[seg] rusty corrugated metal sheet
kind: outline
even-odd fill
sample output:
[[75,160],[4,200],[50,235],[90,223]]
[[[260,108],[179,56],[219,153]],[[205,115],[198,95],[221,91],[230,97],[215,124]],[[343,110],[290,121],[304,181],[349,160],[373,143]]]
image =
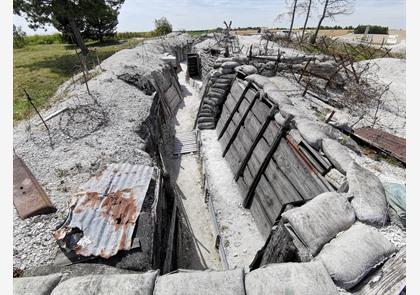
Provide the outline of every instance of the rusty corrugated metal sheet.
[[13,202],[19,216],[24,219],[30,217],[42,214],[54,213],[56,210],[43,189],[25,164],[22,159],[14,155],[13,164]]
[[132,245],[132,237],[135,225],[143,204],[154,171],[153,167],[139,165],[121,164],[111,164],[101,175],[91,178],[88,182],[81,186],[82,191],[73,196],[70,203],[70,212],[68,218],[60,228],[54,232],[54,236],[62,248],[73,250],[77,255],[88,256],[99,256],[107,259],[121,250],[130,250]]
[[358,138],[377,148],[386,153],[398,159],[404,163],[406,163],[406,139],[388,133],[381,130],[367,127],[368,128],[360,128],[354,130],[354,135]]

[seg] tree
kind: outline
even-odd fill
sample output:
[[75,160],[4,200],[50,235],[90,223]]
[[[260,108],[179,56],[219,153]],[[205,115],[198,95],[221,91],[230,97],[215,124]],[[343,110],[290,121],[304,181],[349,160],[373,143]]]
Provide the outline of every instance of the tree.
[[304,25],[303,27],[301,41],[303,42],[305,34],[307,24],[309,19],[312,6],[312,0],[307,0],[303,5],[304,10],[306,11],[306,15]]
[[23,48],[26,44],[26,39],[25,41],[26,33],[20,28],[22,27],[16,27],[14,24],[13,27],[13,48]]
[[345,14],[351,14],[353,11],[354,1],[356,0],[321,0],[321,4],[323,5],[323,11],[318,23],[316,30],[314,34],[311,39],[311,43],[314,44],[315,42],[321,26],[325,18],[329,18],[334,19],[336,15]]
[[162,18],[154,20],[155,28],[154,33],[156,36],[160,36],[168,34],[172,32],[172,26],[166,17],[162,17]]
[[297,0],[294,0],[293,3],[291,13],[291,21],[290,28],[288,34],[288,38],[290,41],[291,37],[292,31],[295,17],[297,4]]
[[83,39],[82,32],[86,36],[94,36],[98,37],[101,34],[107,34],[115,29],[117,22],[118,11],[125,0],[31,0],[14,0],[13,10],[15,14],[22,15],[26,18],[31,29],[45,28],[46,25],[51,24],[64,35],[70,35],[85,57],[89,53]]

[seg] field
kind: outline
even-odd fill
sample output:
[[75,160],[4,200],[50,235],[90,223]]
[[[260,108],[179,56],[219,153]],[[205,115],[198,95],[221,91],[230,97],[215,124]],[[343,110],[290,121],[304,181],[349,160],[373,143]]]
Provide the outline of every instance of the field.
[[[40,108],[46,107],[51,101],[50,99],[61,84],[80,71],[80,63],[73,46],[66,44],[41,44],[39,45],[28,45],[21,49],[14,49],[13,58],[13,118],[15,122],[26,118],[31,110],[25,96],[22,87],[26,90],[34,100],[36,106]],[[92,53],[91,63],[96,62],[96,54],[101,61],[122,49],[134,47],[141,40],[134,38],[129,40],[119,41],[114,41],[100,44],[91,42],[88,45],[89,49],[97,53]]]

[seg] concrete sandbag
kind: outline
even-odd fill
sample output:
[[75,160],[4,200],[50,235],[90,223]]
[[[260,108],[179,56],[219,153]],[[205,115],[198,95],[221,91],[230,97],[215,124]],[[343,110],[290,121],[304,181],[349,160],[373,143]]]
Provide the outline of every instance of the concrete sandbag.
[[326,244],[319,254],[314,260],[322,262],[335,283],[340,287],[345,289],[349,289],[355,286],[370,272],[390,257],[389,256],[396,251],[394,245],[387,240],[378,230],[362,223],[357,222],[349,229],[342,233],[328,244]]
[[285,105],[292,105],[292,103],[289,98],[285,95],[285,93],[279,90],[270,90],[265,92],[268,98],[278,105],[280,107],[284,106]]
[[327,158],[329,159],[336,169],[340,171],[341,173],[346,174],[349,166],[353,160],[350,155],[347,149],[337,141],[325,137],[322,141],[322,149]]
[[318,262],[310,262],[308,263],[288,263],[270,264],[255,270],[247,274],[245,278],[245,287],[247,295],[273,294],[284,295],[331,295],[339,294],[335,286],[328,273],[322,264]]
[[201,116],[201,113],[199,119],[198,117],[197,123],[215,122],[215,118],[213,117]]
[[206,104],[207,104],[211,106],[218,106],[218,102],[214,99],[210,97],[205,97],[203,101],[205,105]]
[[354,210],[345,197],[335,192],[327,192],[319,195],[302,206],[291,209],[282,214],[284,221],[290,225],[294,233],[299,239],[308,249],[310,254],[314,256],[320,251],[323,246],[331,240],[339,233],[350,228],[356,219]]
[[159,271],[151,271],[140,274],[127,274],[105,275],[91,275],[72,278],[61,283],[54,289],[51,295],[98,295],[113,294],[136,295],[140,294],[148,295],[152,295],[156,278]]
[[250,75],[245,78],[248,82],[252,82],[256,84],[258,87],[263,88],[265,84],[272,83],[268,78],[257,74],[254,74]]
[[240,269],[221,271],[193,271],[181,270],[175,273],[171,273],[158,278],[155,286],[154,295],[187,295],[191,294],[214,295],[245,295],[244,284],[244,273],[242,268]]
[[240,66],[240,64],[238,62],[234,61],[225,61],[227,62],[223,62],[222,65],[221,65],[223,69],[228,69],[232,71],[233,72],[236,67]]
[[58,285],[62,276],[61,272],[57,274],[53,274],[45,276],[24,277],[20,278],[13,278],[13,295],[47,295],[51,294],[52,290]]
[[286,116],[291,115],[295,118],[302,117],[304,117],[304,116],[301,111],[292,105],[287,104],[283,104],[285,105],[279,106],[279,110],[280,114],[284,117],[288,117]]
[[348,136],[343,134],[329,125],[325,123],[313,121],[307,118],[299,118],[295,119],[296,125],[303,138],[313,147],[318,150],[320,150],[322,145],[322,139],[327,138],[335,139],[344,145],[348,147],[358,153],[361,153],[356,142]]
[[351,203],[355,211],[358,220],[371,225],[384,226],[388,219],[388,205],[384,188],[379,178],[373,173],[357,164],[354,160],[349,166],[347,173],[347,178],[349,185],[349,192],[353,197]]
[[269,83],[267,83],[263,85],[263,89],[264,93],[266,93],[272,91],[278,91],[280,90],[278,86],[275,83],[271,82]]
[[207,96],[212,97],[214,97],[218,99],[224,99],[225,97],[224,92],[223,94],[219,92],[217,92],[213,90],[211,90],[207,95]]
[[214,129],[216,125],[215,124],[214,122],[209,122],[205,123],[198,123],[198,125],[197,125],[200,130],[210,129]]
[[235,68],[236,73],[237,72],[241,72],[245,74],[246,76],[258,73],[258,72],[257,68],[251,65],[243,65]]

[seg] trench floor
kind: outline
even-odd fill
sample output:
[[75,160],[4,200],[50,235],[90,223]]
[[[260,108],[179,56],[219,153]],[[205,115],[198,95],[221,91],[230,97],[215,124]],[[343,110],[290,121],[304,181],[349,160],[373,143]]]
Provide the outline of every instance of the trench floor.
[[[204,190],[202,188],[200,159],[197,153],[191,153],[189,154],[184,154],[176,158],[171,159],[171,164],[168,168],[172,178],[176,183],[182,193],[181,198],[193,237],[192,249],[185,249],[187,256],[189,251],[193,250],[194,255],[190,255],[183,263],[182,267],[192,269],[208,269],[223,270],[218,251],[215,247],[215,239],[213,232],[210,216],[205,200]],[[181,63],[182,71],[178,73],[178,78],[182,91],[184,99],[176,114],[175,121],[175,133],[180,133],[192,131],[194,126],[195,120],[200,104],[200,97],[198,91],[186,81],[186,63]]]

